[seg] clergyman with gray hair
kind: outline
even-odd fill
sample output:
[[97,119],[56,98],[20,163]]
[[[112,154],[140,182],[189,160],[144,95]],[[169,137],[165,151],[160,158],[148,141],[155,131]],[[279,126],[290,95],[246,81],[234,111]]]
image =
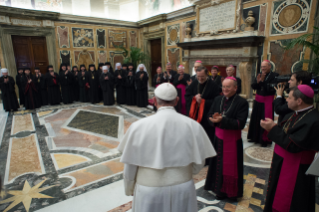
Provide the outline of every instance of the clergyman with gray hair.
[[253,142],[261,144],[262,148],[272,144],[272,142],[267,136],[268,132],[261,128],[261,127],[258,123],[266,118],[274,119],[274,115],[273,104],[274,99],[275,91],[268,89],[270,88],[266,85],[274,81],[277,74],[271,71],[271,65],[270,61],[266,60],[261,63],[261,72],[257,74],[256,78],[251,85],[252,89],[256,90],[255,100],[254,101],[253,108],[250,120],[248,135],[249,142]]
[[133,123],[127,131],[118,148],[122,153],[121,162],[125,164],[124,171],[125,194],[134,196],[132,211],[135,212],[198,212],[197,206],[196,193],[192,175],[198,173],[203,167],[206,158],[215,156],[216,153],[207,135],[201,125],[195,121],[175,111],[174,106],[178,103],[179,99],[176,88],[171,83],[163,83],[155,89],[154,103],[158,110],[156,114]]

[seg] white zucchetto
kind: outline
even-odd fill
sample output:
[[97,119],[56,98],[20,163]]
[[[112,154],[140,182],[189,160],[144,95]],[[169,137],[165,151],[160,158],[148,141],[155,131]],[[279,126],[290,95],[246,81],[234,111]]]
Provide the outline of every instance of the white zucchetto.
[[157,87],[154,92],[155,96],[162,100],[167,101],[171,101],[175,99],[176,99],[177,95],[177,91],[175,87],[172,84],[168,83],[163,83]]

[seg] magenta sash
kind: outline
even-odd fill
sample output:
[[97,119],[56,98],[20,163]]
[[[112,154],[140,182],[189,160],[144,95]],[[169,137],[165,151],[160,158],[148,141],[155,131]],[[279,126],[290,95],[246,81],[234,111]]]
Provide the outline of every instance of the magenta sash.
[[283,162],[278,182],[272,208],[273,208],[273,212],[289,212],[296,182],[300,164],[311,164],[314,159],[316,151],[304,151],[297,153],[291,153],[276,144],[274,149],[275,153],[283,158]]
[[[263,96],[256,94],[255,98],[255,102],[256,101],[260,103],[264,103],[264,107],[265,109],[264,114],[265,112],[265,118],[268,118],[273,119],[273,107],[274,95],[268,96]],[[263,141],[272,142],[267,138],[268,133],[265,129],[262,136]]]
[[178,89],[181,89],[181,100],[180,98],[181,104],[181,113],[185,115],[186,115],[186,101],[185,97],[186,91],[186,86],[182,84],[180,84],[176,86]]
[[215,129],[215,133],[216,137],[222,140],[223,140],[223,184],[221,190],[221,192],[226,193],[228,197],[236,197],[238,194],[238,176],[237,153],[237,141],[242,138],[241,137],[241,130],[226,130],[216,127]]

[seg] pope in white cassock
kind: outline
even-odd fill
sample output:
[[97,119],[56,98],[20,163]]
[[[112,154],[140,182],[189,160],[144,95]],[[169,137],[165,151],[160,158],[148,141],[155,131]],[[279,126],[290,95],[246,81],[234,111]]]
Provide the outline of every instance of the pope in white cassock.
[[156,114],[133,123],[128,130],[118,148],[122,153],[121,162],[125,163],[124,174],[124,179],[126,195],[134,195],[132,212],[197,212],[197,206],[196,193],[192,175],[198,173],[203,167],[206,158],[215,156],[216,153],[206,133],[200,124],[190,118],[176,112],[174,108],[178,101],[177,92],[175,87],[169,83],[164,83],[156,88],[154,102],[158,110]]

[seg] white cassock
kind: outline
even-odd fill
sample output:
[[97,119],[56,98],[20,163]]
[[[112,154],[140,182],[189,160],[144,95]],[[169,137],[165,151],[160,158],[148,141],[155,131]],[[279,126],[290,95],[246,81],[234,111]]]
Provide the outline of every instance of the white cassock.
[[134,195],[133,206],[132,212],[198,212],[197,207],[196,192],[192,176],[193,174],[197,174],[203,167],[206,158],[215,156],[216,153],[206,133],[200,124],[193,120],[176,112],[173,107],[161,107],[155,115],[140,120],[132,124],[126,133],[118,148],[122,153],[121,162],[125,163],[124,174],[125,191],[127,195]]

